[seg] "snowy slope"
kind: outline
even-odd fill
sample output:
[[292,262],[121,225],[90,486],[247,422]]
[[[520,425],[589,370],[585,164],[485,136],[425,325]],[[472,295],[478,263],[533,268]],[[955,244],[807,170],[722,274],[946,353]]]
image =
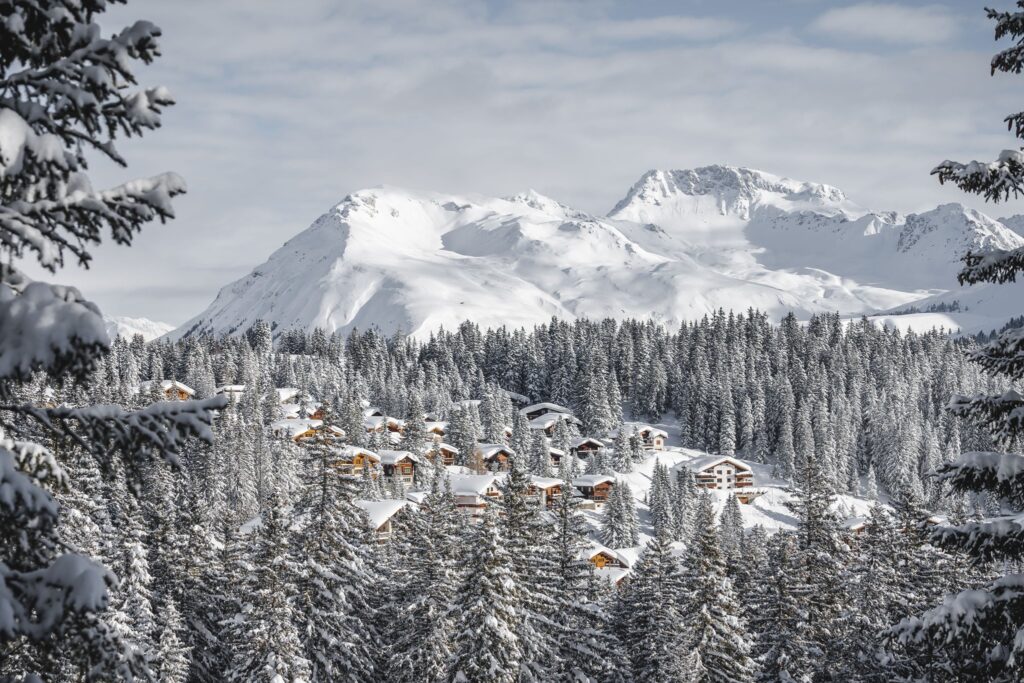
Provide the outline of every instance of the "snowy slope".
[[779,317],[793,310],[799,317],[829,310],[851,316],[893,309],[953,287],[958,255],[969,248],[1023,246],[1024,239],[999,223],[959,205],[945,205],[930,212],[905,217],[863,210],[831,186],[793,181],[753,170],[717,166],[687,171],[653,171],[644,175],[607,217],[592,216],[532,191],[504,199],[407,191],[389,187],[356,192],[290,240],[250,274],[223,289],[208,309],[171,334],[176,337],[202,332],[239,333],[258,319],[269,320],[277,329],[322,327],[343,332],[370,327],[418,334],[471,319],[486,326],[535,324],[551,317],[650,317],[671,324],[719,309],[759,308]]
[[174,326],[161,322],[154,321],[147,318],[136,318],[113,316],[109,317],[105,316],[104,320],[107,332],[111,339],[120,336],[130,339],[137,334],[141,334],[146,341],[150,341],[163,335],[173,330]]

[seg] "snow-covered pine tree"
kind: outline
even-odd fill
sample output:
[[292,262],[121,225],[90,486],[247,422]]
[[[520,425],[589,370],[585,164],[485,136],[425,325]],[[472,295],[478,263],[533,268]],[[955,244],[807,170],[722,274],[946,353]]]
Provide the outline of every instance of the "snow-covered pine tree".
[[162,623],[159,632],[155,658],[159,680],[163,683],[184,683],[188,680],[190,666],[189,647],[180,640],[178,634],[184,630],[185,625],[173,599],[167,597],[161,605],[159,619]]
[[435,479],[433,487],[422,503],[410,529],[408,547],[399,564],[399,571],[411,600],[403,606],[398,619],[388,631],[391,635],[391,652],[386,671],[388,680],[397,683],[441,683],[448,680],[449,667],[452,656],[454,625],[450,611],[459,581],[459,545],[462,529],[456,517],[454,496],[446,481],[442,489],[440,479]]
[[695,680],[717,683],[740,683],[752,680],[754,666],[749,656],[751,645],[743,624],[739,617],[739,607],[731,580],[726,574],[725,563],[720,546],[711,495],[705,492],[699,498],[694,520],[695,534],[687,550],[684,569],[685,581],[682,613],[687,629],[685,649],[697,655],[702,668]]
[[[563,596],[556,592],[556,552],[551,525],[542,519],[537,505],[529,500],[530,480],[524,469],[514,462],[512,469],[501,485],[503,495],[500,502],[502,538],[509,557],[514,558],[511,567],[513,580],[520,594],[520,601],[517,610],[517,633],[521,656],[520,683],[547,680],[559,667],[558,626],[564,618],[558,611],[559,601]],[[562,496],[571,501],[573,496]]]
[[657,683],[675,683],[683,679],[684,663],[683,658],[687,651],[680,627],[683,578],[679,565],[672,553],[671,540],[666,533],[661,533],[649,542],[646,551],[634,569],[629,582],[620,590],[615,612],[619,637],[632,662],[634,678],[638,681]]
[[806,595],[797,584],[795,539],[789,533],[778,533],[770,540],[768,572],[756,578],[750,598],[751,630],[755,637],[754,654],[757,671],[755,678],[759,683],[812,683],[816,657],[821,653],[815,643],[811,642],[808,635],[809,626],[807,618]]
[[174,173],[136,180],[100,192],[93,188],[87,174],[89,154],[126,165],[113,140],[116,135],[138,136],[159,126],[161,110],[173,102],[164,88],[139,89],[132,70],[135,60],[148,63],[158,56],[159,28],[142,20],[111,36],[104,33],[97,18],[107,3],[47,0],[7,3],[0,27],[0,91],[7,93],[0,104],[0,262],[0,409],[5,414],[0,440],[0,487],[8,493],[0,498],[0,616],[0,660],[33,673],[32,664],[62,658],[98,676],[148,677],[144,657],[132,653],[102,617],[115,576],[97,562],[57,543],[60,506],[47,489],[62,488],[68,476],[52,452],[31,438],[42,433],[64,433],[94,454],[105,469],[112,453],[123,454],[130,470],[152,457],[176,463],[180,442],[192,435],[210,439],[208,410],[224,402],[159,404],[134,412],[83,407],[37,407],[18,402],[17,385],[41,370],[56,380],[86,378],[111,346],[100,313],[75,289],[27,279],[18,268],[22,258],[33,256],[44,269],[56,274],[68,257],[86,266],[92,260],[89,251],[109,228],[113,241],[127,245],[146,222],[173,217],[171,198],[185,190],[184,181]]
[[512,559],[504,545],[494,511],[488,507],[481,517],[480,522],[472,535],[472,545],[465,560],[467,574],[457,593],[451,616],[457,627],[453,641],[455,646],[449,679],[460,683],[513,683],[518,680],[522,655],[522,649],[518,634],[522,595],[513,578],[511,569]]
[[[986,587],[954,594],[921,616],[903,620],[894,630],[895,640],[906,647],[939,649],[946,658],[954,674],[974,680],[1006,681],[1020,680],[1024,672],[1024,574],[1018,572],[1024,555],[1024,533],[1020,521],[1024,503],[1024,456],[1014,453],[970,452],[939,468],[939,479],[956,493],[978,492],[998,497],[1004,511],[992,518],[939,528],[932,532],[932,542],[947,548],[967,553],[978,561],[999,561],[1008,573]],[[962,189],[996,202],[1020,195],[1024,176],[1024,151],[1006,149],[994,163],[945,161],[933,170],[941,182],[951,181]],[[1024,427],[1021,417],[1024,398],[1012,389],[1000,395],[954,396],[949,404],[953,413],[989,429],[997,445],[1005,447],[1018,443]],[[1014,381],[1024,380],[1024,327],[1010,327],[972,354],[970,358],[992,374]],[[1024,267],[1024,249],[966,254],[959,278],[961,284],[1013,282]],[[992,57],[991,70],[1018,74],[1024,69],[1024,0],[1017,0],[1017,12],[986,11],[995,24],[995,39],[1011,38],[1015,44]],[[1024,113],[1011,114],[1005,120],[1018,139],[1024,138]]]
[[[587,525],[578,511],[579,501],[571,495],[564,495],[558,500],[552,546],[555,565],[551,577],[551,585],[544,598],[551,601],[554,606],[553,628],[557,654],[557,679],[566,683],[587,682],[625,683],[631,679],[630,667],[621,643],[611,630],[608,616],[600,603],[593,566],[585,557]],[[565,482],[562,489],[569,490],[569,482]],[[551,680],[550,672],[543,678]]]
[[626,481],[620,480],[613,488],[604,510],[601,529],[602,535],[602,542],[610,548],[624,548],[636,546],[639,542],[639,526],[635,502],[631,489]]
[[234,648],[227,677],[228,681],[276,680],[293,683],[309,680],[311,670],[297,626],[295,572],[289,560],[288,517],[281,504],[279,494],[273,490],[268,500],[259,526],[253,533],[247,560],[240,568],[246,570],[233,587],[241,612],[228,618],[226,638]]
[[[369,597],[379,586],[360,540],[365,523],[362,511],[354,505],[356,486],[354,478],[341,474],[333,444],[312,439],[304,441],[304,487],[293,514],[299,528],[292,542],[290,564],[279,566],[282,571],[291,570],[296,576],[294,621],[309,667],[309,682],[345,681],[355,682],[373,679],[379,672],[380,635]],[[326,410],[323,425],[332,425],[331,414]]]

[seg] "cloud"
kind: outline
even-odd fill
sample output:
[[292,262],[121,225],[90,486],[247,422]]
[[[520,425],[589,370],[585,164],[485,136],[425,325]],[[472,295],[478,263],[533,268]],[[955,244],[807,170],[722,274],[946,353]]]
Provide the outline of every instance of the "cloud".
[[831,36],[852,40],[872,40],[895,44],[938,44],[949,40],[957,33],[957,20],[946,9],[937,6],[915,7],[893,4],[865,3],[830,10],[819,16],[811,25],[811,29]]

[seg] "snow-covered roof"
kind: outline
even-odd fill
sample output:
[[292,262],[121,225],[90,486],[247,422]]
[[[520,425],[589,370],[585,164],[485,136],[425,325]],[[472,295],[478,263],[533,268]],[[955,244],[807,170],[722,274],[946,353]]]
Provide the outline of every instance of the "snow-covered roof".
[[475,451],[485,460],[493,458],[502,453],[506,454],[506,456],[513,457],[515,456],[515,452],[510,448],[503,444],[495,444],[478,444]]
[[492,474],[459,474],[449,473],[448,477],[453,493],[457,495],[482,495],[486,493],[488,489],[494,486],[497,480],[497,476]]
[[215,392],[216,394],[231,393],[241,393],[245,391],[246,385],[238,384],[232,385],[224,385],[216,388]]
[[299,396],[300,392],[299,388],[290,387],[276,388],[279,403],[289,403]]
[[581,549],[580,554],[580,558],[589,560],[594,557],[600,554],[604,554],[623,564],[627,567],[631,566],[630,558],[623,556],[618,552],[596,541],[589,540],[587,546]]
[[447,443],[440,442],[436,444],[437,450],[445,450],[452,453],[456,454],[460,453],[459,449]]
[[379,417],[384,415],[383,411],[379,408],[374,406],[368,406],[368,405],[363,408],[363,415],[365,418],[372,417]]
[[407,459],[413,462],[418,463],[422,462],[419,456],[408,451],[402,450],[379,450],[380,462],[385,465],[394,465],[403,460]]
[[145,393],[150,392],[156,389],[166,393],[172,389],[183,392],[189,395],[194,395],[195,391],[190,387],[180,382],[173,380],[163,379],[165,380],[151,380],[143,382],[139,385],[139,391]]
[[581,476],[573,480],[573,486],[594,487],[603,483],[615,483],[615,477],[607,475],[590,474]]
[[374,452],[364,448],[352,445],[346,445],[335,449],[335,452],[342,457],[352,459],[360,455],[367,459],[371,460],[378,463],[381,462],[381,456]]
[[[646,423],[632,422],[627,422],[622,425],[626,435],[630,435],[635,430],[642,435],[646,434],[648,439],[656,436],[660,436],[666,439],[668,435],[666,431],[652,426]],[[618,434],[618,430],[610,430],[609,435],[614,439]]]
[[843,528],[850,531],[858,531],[865,528],[867,522],[867,518],[863,516],[851,516],[844,520],[842,524]]
[[632,569],[614,566],[608,566],[601,568],[594,568],[594,575],[609,581],[613,585],[617,585],[624,578],[632,573]]
[[728,462],[737,468],[747,471],[751,471],[751,466],[732,456],[718,455],[708,455],[695,458],[685,463],[688,468],[696,472],[700,472],[725,462]]
[[570,414],[558,413],[551,412],[537,417],[530,420],[528,424],[531,429],[548,429],[560,421],[565,421],[579,424],[578,420]]
[[448,421],[426,421],[424,424],[426,431],[431,432],[438,432],[438,433],[447,431],[448,425]]
[[384,425],[397,428],[404,428],[405,422],[400,419],[388,416],[370,416],[365,418],[363,423],[365,428],[377,430]]
[[356,505],[365,511],[374,529],[378,529],[383,525],[402,509],[407,505],[406,501],[389,499],[387,500],[358,500],[354,501]]
[[270,425],[272,431],[276,433],[282,433],[288,436],[293,437],[306,431],[312,428],[316,428],[322,425],[322,420],[306,418],[285,418],[287,419],[277,420]]
[[525,415],[540,410],[545,410],[554,413],[559,413],[571,415],[572,413],[571,409],[565,407],[560,405],[549,402],[541,402],[526,406],[520,409],[520,413]]
[[605,445],[596,438],[588,437],[580,437],[570,441],[570,448],[578,448],[583,445],[592,445],[602,449]]
[[531,474],[530,479],[531,484],[539,488],[544,489],[550,488],[554,486],[562,486],[564,482],[561,479],[548,477],[544,477]]
[[561,449],[549,445],[548,448],[549,455],[554,454],[552,455],[564,456],[566,452]]

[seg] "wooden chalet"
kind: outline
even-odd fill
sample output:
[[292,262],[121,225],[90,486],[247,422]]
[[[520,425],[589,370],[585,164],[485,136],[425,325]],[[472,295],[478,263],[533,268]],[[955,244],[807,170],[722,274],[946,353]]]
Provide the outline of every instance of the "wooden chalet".
[[417,467],[423,463],[421,457],[409,451],[395,450],[380,450],[379,454],[384,476],[398,476],[405,484],[412,484],[414,479]]
[[584,475],[573,480],[573,485],[580,493],[585,500],[591,501],[595,504],[602,504],[606,502],[615,483],[614,477],[606,475]]
[[404,430],[405,424],[403,420],[392,417],[380,415],[381,416],[373,416],[365,417],[363,423],[367,433],[382,433],[386,431],[395,434],[401,434]]
[[537,476],[530,476],[530,484],[527,495],[536,500],[538,506],[549,510],[554,508],[558,503],[562,495],[563,483],[561,479]]
[[231,403],[236,403],[240,401],[245,391],[245,385],[224,385],[215,389],[215,394],[219,396],[224,396]]
[[599,543],[591,541],[586,548],[581,551],[581,559],[586,559],[592,563],[597,569],[601,569],[614,567],[623,568],[628,568],[628,563],[619,553]]
[[594,438],[588,437],[576,438],[570,442],[569,450],[571,454],[581,458],[587,458],[604,448],[604,444],[600,441]]
[[572,416],[572,412],[570,409],[560,405],[548,402],[542,402],[523,407],[519,412],[524,415],[529,422],[541,416],[553,413],[558,414],[562,414]]
[[191,399],[195,393],[193,389],[182,383],[175,380],[153,380],[144,382],[140,384],[138,389],[139,393],[148,394],[160,394],[164,400],[173,401],[183,401]]
[[489,444],[486,443],[477,445],[475,454],[480,460],[484,467],[492,471],[506,472],[510,469],[510,459],[516,456],[515,451],[503,444]]
[[393,527],[392,520],[407,505],[407,501],[397,500],[356,500],[354,504],[365,512],[371,527],[374,531],[378,541],[385,541],[391,538],[393,534]]
[[498,500],[503,496],[498,486],[498,477],[493,474],[449,474],[448,478],[454,495],[456,508],[474,517],[481,515],[489,502]]
[[297,443],[319,438],[325,441],[331,441],[343,439],[346,435],[343,429],[335,425],[324,426],[322,420],[317,420],[310,418],[287,418],[273,422],[270,429],[276,436],[290,438]]
[[693,459],[685,465],[694,472],[697,486],[707,489],[727,490],[748,488],[754,485],[753,473],[749,465],[731,456],[722,456],[711,455]]
[[335,467],[344,474],[361,475],[365,468],[375,469],[381,462],[381,456],[371,451],[354,445],[348,445],[335,449],[335,453],[338,457]]
[[431,434],[435,442],[440,442],[446,434],[448,429],[448,421],[441,421],[427,420],[424,424],[426,433]]
[[550,445],[549,444],[548,451],[549,459],[551,466],[557,468],[560,464],[562,458],[566,455],[565,451]]
[[441,442],[436,442],[427,453],[427,457],[436,464],[443,466],[448,466],[455,465],[456,458],[459,453],[458,449],[448,444]]

